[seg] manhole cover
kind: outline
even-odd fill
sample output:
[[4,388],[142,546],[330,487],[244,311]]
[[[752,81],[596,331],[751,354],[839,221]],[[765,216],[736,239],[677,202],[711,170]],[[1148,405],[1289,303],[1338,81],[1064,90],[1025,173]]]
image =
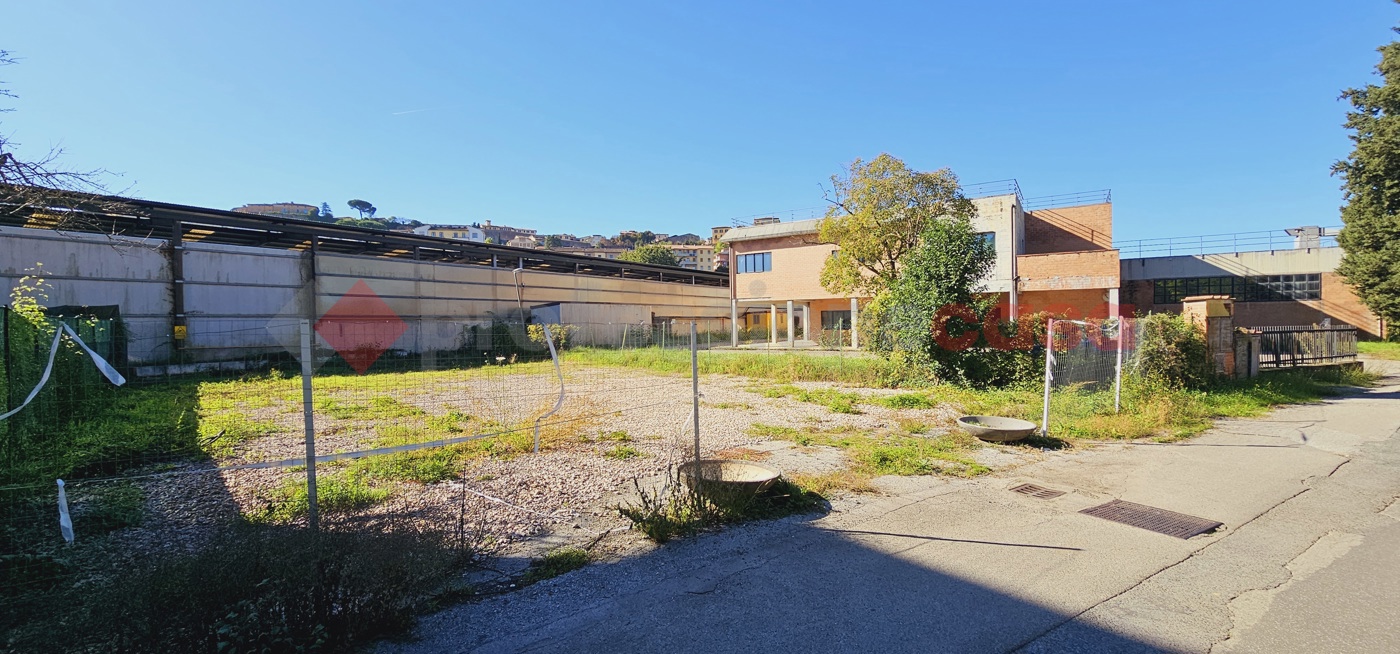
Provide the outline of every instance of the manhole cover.
[[1010,489],[1011,491],[1040,499],[1052,499],[1064,495],[1065,492],[1047,488],[1032,484],[1027,483],[1016,486]]
[[1081,513],[1183,539],[1188,539],[1196,535],[1208,532],[1220,527],[1222,523],[1162,509],[1120,500],[1115,500],[1110,502],[1081,510]]

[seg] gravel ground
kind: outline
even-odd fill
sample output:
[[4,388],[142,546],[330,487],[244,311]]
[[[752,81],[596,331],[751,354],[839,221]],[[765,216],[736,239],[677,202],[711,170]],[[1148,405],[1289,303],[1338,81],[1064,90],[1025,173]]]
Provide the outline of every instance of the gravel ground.
[[[554,418],[562,421],[545,431],[550,447],[537,454],[469,461],[460,479],[435,484],[374,482],[392,487],[391,499],[351,517],[410,520],[470,538],[485,558],[520,560],[564,544],[587,545],[606,559],[650,547],[614,509],[635,496],[634,483],[647,487],[664,481],[668,468],[692,456],[691,389],[689,377],[600,367],[569,372],[565,405]],[[712,374],[701,378],[701,453],[760,458],[786,472],[824,472],[845,467],[844,455],[834,448],[803,447],[750,434],[753,424],[816,430],[889,428],[916,423],[928,425],[930,436],[948,431],[957,413],[950,407],[896,410],[861,403],[858,414],[835,413],[826,406],[760,395],[768,381]],[[288,478],[305,479],[300,469],[213,470],[210,463],[175,471],[182,473],[151,477],[138,481],[146,496],[147,514],[141,525],[113,534],[114,541],[134,553],[196,547],[238,516],[260,513],[273,490]],[[343,390],[318,391],[318,402],[327,397],[343,404],[368,404],[374,396],[386,396],[436,417],[454,411],[516,424],[553,406],[558,388],[554,376],[542,374],[436,380],[431,387],[395,387],[390,383],[374,392]],[[218,465],[297,458],[304,455],[299,403],[283,398],[246,411],[247,419],[275,423],[279,432],[240,443]],[[318,410],[318,452],[345,452],[374,446],[380,427],[422,425],[423,414],[376,420],[337,419]],[[1026,447],[985,446],[972,455],[981,462],[1002,469],[1040,456]],[[829,383],[797,383],[802,389],[839,388],[872,397],[892,394],[889,390],[845,387]],[[640,455],[617,459],[604,454],[623,444]],[[321,464],[321,474],[333,473],[337,464]]]

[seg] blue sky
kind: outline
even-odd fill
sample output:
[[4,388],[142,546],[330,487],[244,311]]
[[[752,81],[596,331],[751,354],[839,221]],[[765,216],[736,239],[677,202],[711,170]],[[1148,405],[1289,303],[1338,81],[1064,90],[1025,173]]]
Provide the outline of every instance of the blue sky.
[[29,154],[61,144],[70,168],[102,167],[124,174],[112,184],[148,199],[224,208],[251,202],[328,202],[343,216],[350,198],[371,200],[382,213],[433,222],[496,221],[552,232],[611,233],[628,228],[699,233],[737,217],[769,214],[801,218],[822,205],[822,185],[848,161],[889,151],[919,169],[950,167],[967,183],[1016,178],[1027,197],[1112,188],[1118,240],[1338,224],[1340,192],[1328,166],[1348,153],[1341,89],[1375,80],[1376,47],[1392,39],[1400,8],[1388,0],[1135,3],[1073,1],[804,3],[578,2],[7,2],[0,44],[23,61],[0,72],[17,99],[0,125]]

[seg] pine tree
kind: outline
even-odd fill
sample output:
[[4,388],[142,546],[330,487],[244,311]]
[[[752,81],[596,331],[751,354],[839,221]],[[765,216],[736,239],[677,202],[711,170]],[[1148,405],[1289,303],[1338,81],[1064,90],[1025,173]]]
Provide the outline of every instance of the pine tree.
[[1383,57],[1377,69],[1383,83],[1347,90],[1341,96],[1353,105],[1345,124],[1356,147],[1348,158],[1335,164],[1332,172],[1342,177],[1345,202],[1342,211],[1343,228],[1338,239],[1345,252],[1338,271],[1356,291],[1363,304],[1389,325],[1400,321],[1400,41],[1394,41],[1378,49]]

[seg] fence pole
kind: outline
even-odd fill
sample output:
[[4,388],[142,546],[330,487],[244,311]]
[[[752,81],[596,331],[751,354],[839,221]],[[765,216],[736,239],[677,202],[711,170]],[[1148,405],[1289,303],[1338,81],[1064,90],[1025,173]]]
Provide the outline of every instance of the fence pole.
[[300,321],[301,335],[301,366],[304,428],[305,432],[308,511],[308,522],[311,530],[317,530],[319,526],[318,518],[316,478],[314,410],[312,382],[312,330],[310,321],[304,319]]
[[1051,368],[1054,335],[1053,328],[1054,319],[1048,319],[1045,343],[1045,363],[1043,409],[1042,424],[1042,436],[1048,436],[1049,405],[1052,373]]
[[1126,329],[1125,321],[1122,316],[1117,316],[1118,332],[1116,342],[1115,381],[1115,413],[1119,413],[1121,406],[1122,368],[1124,330]]
[[690,340],[692,360],[692,387],[694,454],[695,461],[694,478],[696,493],[699,494],[702,479],[700,433],[700,416],[699,412],[700,398],[698,382],[698,371],[697,324],[693,320],[690,324]]

